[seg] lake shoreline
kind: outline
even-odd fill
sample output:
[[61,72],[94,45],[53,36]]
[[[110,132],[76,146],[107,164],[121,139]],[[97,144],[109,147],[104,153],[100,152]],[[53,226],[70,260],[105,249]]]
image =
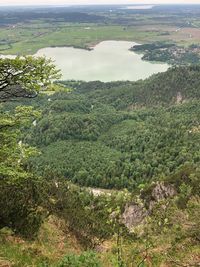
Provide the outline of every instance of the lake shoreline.
[[[92,43],[85,46],[74,45],[68,44],[70,45],[51,45],[42,47],[37,50],[35,51],[37,52],[26,54],[22,54],[20,53],[16,55],[17,54],[11,53],[0,53],[0,57],[5,56],[34,56],[39,50],[47,48],[72,48],[79,49],[83,50],[90,51],[94,50],[95,47],[101,43],[107,41],[124,42],[132,42],[136,44],[134,45],[143,45],[134,41],[120,40],[107,39],[103,39],[100,41],[94,42],[90,42]],[[5,49],[4,51],[6,51]]]
[[[100,42],[94,43],[87,47],[73,46],[69,45],[65,46],[62,45],[58,46],[51,46],[40,49],[32,56],[39,57],[44,56],[53,60],[58,69],[60,69],[62,74],[62,80],[80,80],[88,82],[93,81],[111,82],[112,81],[136,81],[141,79],[145,79],[156,73],[165,71],[171,66],[167,64],[147,61],[142,59],[143,54],[139,54],[131,50],[135,46],[140,44],[133,41],[125,41],[107,40]],[[1,58],[15,58],[15,55],[2,55]]]
[[119,42],[132,42],[135,44],[131,47],[133,47],[137,45],[142,45],[133,41],[119,40],[107,39],[105,40],[104,40],[92,43],[90,45],[86,46],[70,45],[55,45],[55,46],[53,45],[45,47],[38,49],[36,53],[32,55],[34,56],[39,51],[42,49],[51,48],[71,48],[84,50],[89,51],[93,51],[97,45],[98,46],[100,43],[108,41]]
[[99,80],[103,82],[118,81],[135,81],[147,78],[153,74],[166,71],[169,67],[169,65],[164,63],[160,64],[142,60],[142,55],[139,55],[130,49],[133,47],[140,44],[133,41],[126,41],[106,40],[96,44],[94,42],[92,46],[83,49],[79,47],[69,46],[61,46],[47,47],[39,50],[34,56],[45,56],[53,60],[59,69],[61,69],[63,75],[62,80],[81,80],[86,82]]

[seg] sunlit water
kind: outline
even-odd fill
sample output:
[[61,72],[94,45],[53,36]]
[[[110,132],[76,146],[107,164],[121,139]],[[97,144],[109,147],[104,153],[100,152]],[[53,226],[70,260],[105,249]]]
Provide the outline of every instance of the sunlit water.
[[78,80],[91,81],[98,80],[107,82],[108,81],[127,80],[134,81],[146,78],[155,73],[167,71],[169,65],[165,64],[151,63],[141,59],[142,55],[139,55],[129,50],[129,49],[137,43],[124,41],[104,41],[95,46],[93,50],[91,51],[69,47],[60,47],[40,49],[36,54],[36,56],[45,56],[54,60],[58,68],[61,69],[62,75],[62,79],[66,80],[71,79]]
[[[61,71],[63,80],[78,80],[91,81],[98,80],[106,82],[110,81],[127,80],[134,81],[147,78],[153,74],[166,71],[169,67],[167,64],[153,63],[141,60],[142,56],[128,49],[137,44],[133,42],[121,41],[104,41],[95,46],[91,51],[69,47],[42,48],[34,56],[45,56],[52,59],[56,65]],[[15,58],[15,56],[8,55],[0,57],[4,58]]]

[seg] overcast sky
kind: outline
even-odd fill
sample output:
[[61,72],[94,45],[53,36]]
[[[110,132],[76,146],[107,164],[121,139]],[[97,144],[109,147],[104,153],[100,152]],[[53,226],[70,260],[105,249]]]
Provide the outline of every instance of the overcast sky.
[[182,4],[200,4],[200,0],[33,0],[0,0],[0,4],[1,6],[6,5],[4,6],[13,5],[59,5],[86,4],[162,4],[170,3],[177,4],[175,3]]

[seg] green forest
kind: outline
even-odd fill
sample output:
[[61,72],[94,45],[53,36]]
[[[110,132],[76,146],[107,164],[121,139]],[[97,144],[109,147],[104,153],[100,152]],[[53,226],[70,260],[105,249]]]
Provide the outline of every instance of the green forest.
[[[167,72],[154,75],[147,79],[134,82],[104,82],[59,81],[60,75],[53,63],[45,58],[19,57],[15,59],[0,59],[0,66],[0,160],[0,244],[0,265],[7,266],[104,267],[114,266],[118,267],[145,266],[198,266],[199,262],[200,202],[199,198],[200,158],[200,66],[171,67]],[[128,227],[124,217],[129,206],[137,209],[135,221],[139,218],[140,223]],[[102,192],[96,195],[92,193],[95,188]]]
[[200,55],[199,56],[200,49],[199,45],[195,44],[192,44],[188,47],[183,46],[185,45],[179,46],[171,42],[157,42],[153,43],[149,43],[141,45],[137,45],[131,48],[131,51],[135,51],[140,53],[144,53],[144,55],[142,55],[142,59],[150,61],[167,62],[170,64],[175,65],[180,65],[197,64],[199,63]]
[[[63,177],[82,186],[98,187],[112,189],[121,189],[126,188],[130,190],[136,189],[140,185],[156,180],[173,173],[186,164],[193,164],[198,166],[200,159],[200,130],[199,126],[200,114],[199,92],[200,86],[199,77],[200,67],[175,67],[163,74],[157,74],[144,81],[105,84],[100,82],[61,82],[70,90],[55,93],[51,95],[42,94],[36,100],[32,100],[31,105],[40,110],[41,116],[34,124],[23,131],[23,141],[39,149],[41,154],[31,158],[28,165],[38,174],[46,177],[55,176]],[[9,108],[14,108],[16,104],[9,103]],[[31,104],[26,101],[26,105]]]

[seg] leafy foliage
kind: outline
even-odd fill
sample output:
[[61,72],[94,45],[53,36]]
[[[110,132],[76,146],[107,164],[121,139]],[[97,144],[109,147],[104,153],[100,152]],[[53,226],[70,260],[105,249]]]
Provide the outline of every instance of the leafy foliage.
[[[32,107],[24,106],[18,106],[13,113],[3,110],[1,104],[0,109],[0,191],[0,228],[9,227],[16,233],[29,238],[33,238],[37,234],[43,218],[46,212],[40,207],[43,200],[44,195],[44,181],[29,171],[26,164],[29,157],[37,154],[37,150],[22,142],[22,137],[21,133],[23,128],[29,127],[33,120],[39,117],[39,112],[35,112]],[[43,86],[50,82],[52,78],[55,78],[58,73],[50,61],[43,58],[34,59],[30,57],[25,58],[7,59],[0,59],[0,96],[1,100],[6,101],[18,96],[25,97],[37,91]]]
[[99,267],[101,266],[100,262],[96,256],[94,252],[93,252],[87,251],[89,252],[85,252],[80,255],[77,256],[73,254],[72,255],[68,255],[64,257],[60,264],[58,264],[58,267],[93,267]]
[[[135,82],[111,83],[106,84],[98,82],[87,83],[75,82],[65,82],[68,87],[74,88],[72,92],[62,92],[52,95],[49,102],[49,95],[34,103],[42,110],[42,117],[23,135],[26,142],[39,147],[42,153],[39,157],[32,158],[30,162],[32,169],[49,178],[51,173],[66,178],[80,185],[120,189],[125,187],[131,190],[144,183],[173,174],[186,163],[198,165],[200,158],[199,122],[200,118],[199,105],[199,67],[181,67],[171,69],[165,73],[156,75],[144,81]],[[182,100],[177,102],[178,95],[181,95]]]
[[20,97],[32,97],[36,96],[38,92],[41,88],[46,86],[50,83],[52,79],[60,78],[59,72],[52,63],[52,61],[48,59],[42,58],[44,57],[39,58],[35,58],[28,56],[23,58],[17,57],[14,59],[5,58],[5,59],[0,58],[0,101],[6,101],[9,99]]
[[[172,68],[166,73],[156,75],[145,81],[103,84],[98,82],[89,83],[69,82],[64,83],[74,90],[57,92],[52,95],[42,95],[36,100],[5,103],[1,106],[0,123],[1,146],[0,155],[0,209],[0,228],[8,226],[16,233],[29,238],[35,237],[46,213],[55,215],[64,221],[68,229],[84,248],[93,249],[107,239],[116,239],[116,246],[113,250],[113,254],[119,266],[142,265],[146,260],[157,266],[165,261],[177,264],[188,261],[179,252],[185,253],[184,243],[193,248],[199,244],[199,187],[200,133],[199,122],[200,118],[199,97],[199,67]],[[156,181],[161,180],[174,186],[178,194],[172,199],[164,199],[148,211],[150,215],[142,229],[134,229],[134,234],[129,233],[120,218],[127,202],[139,203],[151,200],[151,193]],[[78,256],[68,255],[60,261],[59,266],[100,266],[100,262],[94,252],[86,252]],[[103,193],[97,196],[91,193],[92,189],[84,189],[83,186],[89,186],[121,189],[125,187],[132,191],[132,195],[126,191]],[[169,246],[161,256],[157,257],[153,246],[159,246],[163,238]],[[36,154],[36,149],[29,147],[26,143],[37,146],[42,154]],[[34,106],[41,110],[41,116],[33,110]],[[177,95],[181,95],[185,101],[177,101]],[[20,103],[26,106],[16,108]],[[81,188],[67,181],[79,184]],[[39,179],[38,174],[44,177]],[[140,193],[140,197],[136,193]]]
[[76,186],[62,179],[55,179],[48,182],[49,186],[49,201],[47,204],[47,208],[54,214],[65,221],[69,230],[75,235],[77,239],[83,247],[93,249],[104,241],[112,237],[115,233],[120,224],[119,220],[114,219],[114,214],[120,215],[129,196],[123,192],[110,194],[100,194],[100,196],[95,196],[91,191]]

